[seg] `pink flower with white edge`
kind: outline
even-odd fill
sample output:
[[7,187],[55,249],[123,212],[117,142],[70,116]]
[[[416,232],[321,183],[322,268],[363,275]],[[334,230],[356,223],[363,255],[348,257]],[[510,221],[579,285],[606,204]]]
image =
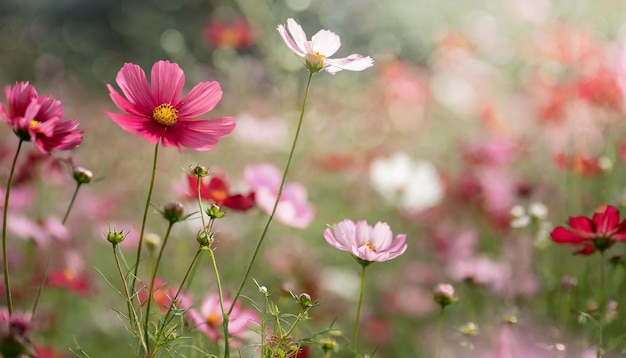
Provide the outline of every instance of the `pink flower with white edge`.
[[394,238],[391,230],[388,224],[383,222],[378,222],[372,227],[365,220],[358,221],[356,224],[352,221],[347,219],[338,223],[332,228],[325,229],[323,234],[325,239],[329,245],[340,250],[349,252],[355,257],[366,262],[384,262],[396,258],[405,252],[407,248],[406,239],[406,234],[399,234]]
[[[275,218],[279,221],[287,225],[297,228],[306,228],[313,220],[315,210],[308,201],[306,188],[300,184],[296,183],[285,183],[282,194],[275,213]],[[270,164],[260,164],[246,167],[244,171],[244,176],[248,184],[255,193],[255,200],[259,208],[270,215],[277,198],[282,178],[282,175],[276,167]]]
[[[186,314],[191,322],[192,327],[207,335],[213,342],[220,342],[223,331],[222,327],[223,319],[219,302],[219,296],[214,293],[210,293],[202,302],[199,310],[193,309],[189,309]],[[260,326],[261,318],[252,310],[243,308],[240,303],[236,303],[234,308],[230,315],[228,331],[231,346],[240,346],[242,342],[247,339],[249,333],[253,336],[257,334],[251,329],[255,326]],[[228,299],[224,299],[224,308],[227,309],[231,306],[232,300]]]
[[287,30],[283,24],[278,25],[277,29],[288,48],[291,50],[303,60],[310,71],[317,72],[324,70],[332,74],[334,74],[342,70],[361,71],[372,66],[373,62],[372,58],[368,56],[367,57],[357,54],[352,54],[344,58],[332,59],[328,57],[335,54],[341,45],[340,37],[333,32],[328,30],[319,30],[308,42],[306,34],[300,25],[290,17],[287,21]]
[[192,88],[186,96],[180,98],[185,82],[184,73],[177,64],[166,61],[158,61],[153,65],[151,75],[151,87],[144,72],[138,65],[126,63],[117,74],[116,81],[126,98],[120,95],[112,86],[107,84],[111,99],[123,114],[109,112],[105,113],[124,130],[144,138],[154,144],[160,141],[163,145],[176,147],[182,151],[184,147],[198,151],[207,151],[215,146],[220,138],[231,133],[235,126],[233,117],[222,117],[209,120],[193,119],[213,109],[221,99],[222,91],[218,82],[201,82]]

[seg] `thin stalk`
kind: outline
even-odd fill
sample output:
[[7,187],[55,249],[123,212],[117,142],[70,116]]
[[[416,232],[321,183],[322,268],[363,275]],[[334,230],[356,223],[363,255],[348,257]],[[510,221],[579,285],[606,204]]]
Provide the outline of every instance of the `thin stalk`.
[[69,204],[62,221],[62,224],[65,224],[68,218],[76,198],[79,190],[82,184],[83,183],[77,182],[77,184]]
[[166,234],[163,241],[159,253],[152,275],[148,293],[148,299],[146,308],[146,312],[144,322],[144,336],[145,344],[148,348],[148,353],[150,353],[149,338],[148,330],[150,311],[152,299],[156,277],[165,247],[170,236],[171,230],[174,223],[170,222],[167,229]]
[[310,71],[306,86],[298,123],[295,136],[291,147],[284,173],[283,174],[277,197],[270,215],[263,230],[262,234],[256,246],[252,257],[247,267],[246,271],[228,312],[229,315],[232,311],[239,297],[248,278],[254,263],[258,255],[261,246],[265,238],[270,225],[276,212],[278,204],[279,204],[286,179],[292,160],[301,129],[312,77],[314,72]]
[[5,197],[3,211],[2,240],[3,266],[4,281],[6,294],[7,305],[9,316],[13,311],[13,306],[11,294],[9,271],[7,257],[7,219],[10,193],[17,160],[23,141],[20,139],[13,159],[5,193]]
[[171,301],[168,310],[165,315],[165,319],[163,320],[159,329],[157,333],[157,341],[158,341],[162,333],[165,326],[168,322],[166,322],[177,301],[180,294],[184,285],[190,274],[200,254],[203,250],[201,246],[197,251],[189,267],[186,272],[184,277],[179,286],[175,295]]
[[[255,248],[254,252],[245,272],[244,276],[231,304],[230,308],[226,314],[227,316],[231,314],[249,276],[253,265],[258,255],[261,246],[265,238],[278,206],[283,190],[286,179],[292,160],[301,129],[312,77],[314,73],[310,70],[306,86],[295,136],[293,141],[277,195],[273,208]],[[223,324],[225,333],[228,333],[228,320],[224,319]],[[225,345],[225,358],[229,358],[228,342]]]
[[[31,320],[33,316],[34,317],[38,304],[40,298],[44,288],[47,277],[50,262],[53,251],[52,247],[48,248],[48,253],[44,270],[38,289],[31,314]],[[65,225],[70,213],[82,183],[78,182],[76,186],[69,204],[63,217],[62,224]],[[51,241],[51,246],[53,243]]]
[[600,306],[599,331],[598,345],[596,353],[596,358],[602,357],[603,347],[603,334],[605,319],[606,312],[605,293],[605,287],[604,252],[602,249],[600,252],[601,263],[600,264],[600,298],[599,302]]
[[145,205],[140,232],[139,240],[134,268],[133,271],[132,283],[130,287],[134,289],[136,283],[138,271],[139,263],[140,261],[146,224],[148,211],[150,206],[151,198],[154,186],[156,171],[159,145],[158,141],[155,146],[152,166],[152,170],[150,183]]
[[[229,314],[226,313],[223,300],[223,294],[219,272],[213,250],[209,247],[209,253],[218,291],[219,304],[223,320],[223,326],[225,341],[225,357],[229,357],[228,327]],[[213,224],[215,219],[211,218],[207,227],[204,216],[204,211],[202,203],[201,188],[201,177],[197,177],[197,191],[198,195],[197,199],[198,203],[201,220],[204,232],[205,238],[211,240],[210,231],[212,231]]]
[[356,355],[357,349],[357,341],[358,337],[359,325],[360,316],[362,305],[364,293],[365,281],[365,272],[366,266],[362,264],[361,285],[358,304],[354,330],[353,335],[353,342],[352,340],[353,351]]
[[[123,285],[127,301],[129,304],[132,302],[130,292],[128,287],[127,282],[122,269],[120,263],[116,248],[119,246],[115,244],[112,245],[114,257],[115,258],[116,266],[120,275]],[[142,347],[147,354],[147,347],[142,336],[141,324],[134,310],[130,310],[132,317],[128,318],[132,320],[134,319],[140,339],[140,342],[142,342]]]
[[433,358],[438,358],[440,342],[442,325],[442,320],[445,307],[444,305],[441,305],[441,307],[438,318],[437,322],[436,335],[435,347],[434,354]]

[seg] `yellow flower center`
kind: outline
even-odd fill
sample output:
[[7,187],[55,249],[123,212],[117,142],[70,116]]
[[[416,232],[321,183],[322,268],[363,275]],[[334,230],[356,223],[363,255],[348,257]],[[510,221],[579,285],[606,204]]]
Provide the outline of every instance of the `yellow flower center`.
[[360,246],[362,247],[364,246],[370,249],[371,251],[376,252],[376,247],[370,243],[368,242]]
[[306,58],[305,56],[307,66],[310,69],[314,71],[319,71],[323,69],[324,65],[325,56],[324,56],[317,52],[313,52],[311,53],[306,55]]
[[220,324],[220,318],[217,314],[213,313],[212,313],[207,317],[206,321],[209,326],[216,326]]
[[173,125],[177,122],[178,116],[178,110],[168,103],[157,106],[154,110],[152,116],[153,120],[158,123],[164,126],[168,127]]
[[30,129],[34,130],[37,126],[37,125],[41,123],[40,121],[35,120],[31,120],[30,125]]

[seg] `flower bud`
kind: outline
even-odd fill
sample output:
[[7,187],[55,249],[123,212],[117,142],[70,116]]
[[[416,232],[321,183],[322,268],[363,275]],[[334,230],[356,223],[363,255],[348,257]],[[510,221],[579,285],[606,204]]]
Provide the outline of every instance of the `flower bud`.
[[435,301],[443,308],[448,305],[456,302],[459,298],[455,297],[454,287],[449,284],[440,283],[435,287],[433,295]]
[[175,201],[169,203],[164,206],[161,212],[161,215],[172,224],[185,219],[184,214],[184,207],[182,203]]
[[306,293],[300,293],[302,294],[296,296],[292,292],[292,295],[301,307],[304,310],[308,309],[314,306],[314,302],[311,298],[311,296]]
[[146,245],[150,252],[152,252],[159,248],[161,246],[162,240],[159,235],[158,235],[154,233],[147,233],[144,237],[144,238]]
[[204,177],[209,175],[209,173],[208,168],[207,168],[203,166],[197,165],[193,167],[190,174],[194,176],[199,178]]
[[116,245],[120,243],[125,239],[126,235],[127,234],[124,234],[122,230],[118,232],[114,229],[111,231],[110,229],[106,236],[107,242],[108,240],[111,244]]
[[219,219],[225,216],[226,212],[225,211],[221,211],[221,209],[218,205],[212,204],[207,210],[206,208],[206,213],[210,218],[215,219]]
[[338,352],[339,348],[339,346],[335,340],[331,338],[321,338],[318,342],[321,346],[324,353],[334,352]]
[[199,244],[204,247],[208,247],[213,243],[214,239],[214,233],[210,232],[208,233],[204,230],[200,230],[197,235],[196,239]]
[[93,178],[93,173],[89,170],[86,169],[82,167],[75,167],[73,173],[73,177],[75,181],[79,184],[86,184],[90,183]]
[[466,336],[470,336],[474,337],[479,335],[479,326],[472,322],[469,322],[459,328],[459,332],[464,335]]

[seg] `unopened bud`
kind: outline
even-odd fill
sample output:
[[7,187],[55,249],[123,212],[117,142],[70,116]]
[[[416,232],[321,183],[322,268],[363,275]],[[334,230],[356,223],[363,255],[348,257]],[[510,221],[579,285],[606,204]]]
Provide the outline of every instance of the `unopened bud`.
[[90,183],[93,178],[93,173],[89,170],[86,169],[82,167],[75,167],[73,173],[73,177],[75,181],[79,184],[85,184]]
[[435,288],[433,294],[434,300],[443,308],[448,305],[456,302],[459,299],[455,295],[455,291],[453,286],[449,284],[439,283]]
[[464,335],[469,336],[478,336],[479,332],[479,328],[476,324],[472,322],[469,322],[459,328],[459,332]]
[[297,295],[291,294],[301,307],[303,309],[308,309],[314,306],[314,302],[311,298],[311,296],[306,293],[300,293],[302,294],[295,296]]
[[218,205],[212,204],[207,210],[206,208],[206,213],[210,218],[215,219],[219,219],[225,216],[226,212],[225,211],[221,211],[221,209]]
[[199,178],[204,177],[209,175],[209,172],[207,168],[203,166],[199,165],[193,166],[190,174],[194,176]]
[[162,240],[160,236],[154,233],[147,233],[144,237],[145,242],[150,252],[152,252],[159,248],[161,246]]
[[200,230],[197,235],[196,239],[199,244],[204,247],[208,247],[213,243],[214,239],[214,234],[210,232],[208,234],[206,230]]
[[169,203],[164,206],[161,212],[161,215],[172,224],[185,219],[184,214],[184,207],[182,203],[175,201]]
[[107,242],[108,240],[111,244],[116,245],[120,243],[125,239],[126,235],[122,230],[118,232],[115,229],[111,230],[109,228],[109,231],[106,236]]
[[325,353],[334,352],[338,352],[339,348],[339,346],[335,340],[331,338],[323,338],[318,341],[321,345],[322,349]]

